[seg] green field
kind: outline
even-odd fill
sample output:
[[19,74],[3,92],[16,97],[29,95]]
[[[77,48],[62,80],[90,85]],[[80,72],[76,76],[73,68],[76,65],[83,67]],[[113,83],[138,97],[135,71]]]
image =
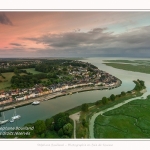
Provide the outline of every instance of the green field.
[[125,60],[104,60],[102,61],[106,62],[119,63],[119,62],[124,63],[137,63],[137,61]]
[[144,64],[149,64],[150,66],[150,61],[148,60],[102,60],[105,62],[120,63],[131,63]]
[[112,110],[103,114],[105,116],[100,115],[96,118],[95,122],[94,131],[95,138],[150,138],[150,98],[148,99],[142,99],[136,100],[124,105],[119,108]]
[[[11,85],[11,81],[10,83],[12,76],[16,75],[13,73],[15,72],[9,72],[5,73],[2,73],[2,74],[5,78],[5,79],[1,77],[3,76],[0,76],[0,90],[2,90],[10,87]],[[28,68],[30,69],[25,69],[26,71],[34,74],[37,74],[42,73],[34,70],[36,69],[32,68]],[[25,73],[21,73],[20,75],[27,75]]]
[[[1,82],[0,83],[0,90],[3,89],[4,89],[11,86],[11,81],[10,83],[12,76],[16,75],[12,72],[7,72],[9,73],[2,73],[2,75],[6,78],[0,81],[3,81]],[[1,76],[0,78],[2,78]]]
[[119,69],[131,71],[145,73],[150,74],[150,66],[148,65],[137,65],[125,64],[111,63],[103,63],[105,64],[112,67]]
[[22,69],[25,70],[30,73],[34,74],[38,74],[43,72],[36,71],[35,68],[29,68],[27,69]]

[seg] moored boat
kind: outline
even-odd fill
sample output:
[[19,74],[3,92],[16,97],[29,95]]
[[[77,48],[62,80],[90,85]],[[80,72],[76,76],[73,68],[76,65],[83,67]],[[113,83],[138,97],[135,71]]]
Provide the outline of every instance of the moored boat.
[[8,122],[8,120],[2,120],[1,122],[0,120],[0,125],[4,124]]
[[40,101],[35,101],[31,104],[33,105],[37,105],[40,104]]
[[20,119],[22,117],[20,115],[16,115],[12,117],[12,120]]
[[2,112],[3,116],[3,120],[0,120],[0,125],[7,123],[9,120],[6,120],[5,117],[4,112]]
[[21,116],[16,114],[16,110],[14,106],[14,115],[15,116],[11,117],[11,121],[9,122],[14,122],[14,120],[22,118],[21,117]]
[[9,121],[11,123],[15,122],[13,121],[15,120],[11,118]]

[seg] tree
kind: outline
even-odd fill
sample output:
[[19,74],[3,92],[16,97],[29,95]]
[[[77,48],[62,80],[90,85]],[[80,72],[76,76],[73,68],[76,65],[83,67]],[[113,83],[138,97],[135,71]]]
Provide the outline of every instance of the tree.
[[68,138],[66,139],[70,138],[66,135],[63,135],[62,138]]
[[115,95],[113,93],[110,97],[110,98],[113,102],[115,99]]
[[53,117],[54,119],[54,127],[55,131],[57,131],[61,128],[67,123],[70,121],[69,114],[67,113],[60,113],[58,114]]
[[15,67],[14,72],[17,76],[19,74],[19,70],[16,68]]
[[100,105],[101,101],[99,100],[95,102],[95,105]]
[[141,88],[139,84],[135,82],[136,84],[135,88],[133,89],[136,90],[138,91],[142,89]]
[[53,118],[49,118],[45,120],[45,124],[48,130],[49,129],[53,129],[51,128],[54,121],[54,119]]
[[63,135],[63,129],[61,129],[63,128],[59,129],[58,134],[61,138]]
[[88,125],[85,119],[82,119],[82,124],[84,127],[88,127]]
[[55,122],[54,127],[57,132],[61,127],[62,129],[63,125],[67,123],[65,118],[63,117],[64,118],[60,118],[56,121],[58,122]]
[[67,68],[65,67],[64,66],[63,71],[67,71]]
[[107,98],[105,97],[102,98],[102,103],[105,105],[107,102]]
[[140,80],[138,80],[141,86],[145,86],[144,81]]
[[46,126],[44,121],[42,120],[37,120],[34,124],[34,129],[35,133],[39,134],[43,133],[46,129]]
[[73,127],[71,123],[68,123],[63,126],[63,131],[64,135],[69,135],[67,136],[71,137],[73,131]]
[[88,111],[88,104],[84,103],[86,104],[82,104],[81,109],[81,110],[85,112]]
[[147,99],[150,99],[150,95],[149,96],[148,94]]
[[45,138],[45,133],[42,133],[40,137],[41,138]]
[[125,96],[126,94],[123,90],[121,93],[122,96]]

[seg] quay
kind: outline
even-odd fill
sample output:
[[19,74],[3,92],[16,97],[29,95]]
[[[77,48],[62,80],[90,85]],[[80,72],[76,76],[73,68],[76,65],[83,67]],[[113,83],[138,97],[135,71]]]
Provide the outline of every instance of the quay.
[[116,84],[112,86],[86,86],[78,87],[70,89],[68,89],[63,92],[64,91],[60,92],[62,91],[52,93],[50,94],[40,96],[35,98],[24,100],[18,101],[8,105],[2,106],[0,108],[0,112],[3,111],[7,110],[12,109],[15,107],[20,107],[26,105],[32,104],[35,101],[42,101],[40,102],[49,100],[59,97],[69,95],[76,93],[88,91],[97,90],[103,90],[116,88],[120,86],[122,82],[120,82],[122,81],[118,79]]

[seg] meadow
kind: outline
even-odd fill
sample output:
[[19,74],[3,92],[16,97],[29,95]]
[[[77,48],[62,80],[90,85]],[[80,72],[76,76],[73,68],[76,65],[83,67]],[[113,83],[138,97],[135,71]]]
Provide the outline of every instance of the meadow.
[[134,64],[132,63],[141,64],[149,64],[150,66],[150,61],[148,60],[102,60],[105,62],[118,63],[125,63]]
[[104,60],[102,61],[106,62],[119,63],[137,63],[137,61],[125,60]]
[[[0,78],[0,90],[9,89],[11,85],[11,79],[13,75],[14,77],[15,73],[13,72],[6,72],[8,73],[3,73],[1,74],[5,77],[4,79],[1,75]],[[24,70],[26,70],[26,71],[34,74],[38,74],[42,72],[35,71],[35,68],[29,68]],[[24,73],[20,73],[20,75],[27,75]]]
[[0,76],[0,81],[1,79],[0,86],[0,90],[8,88],[11,86],[11,80],[12,76],[16,75],[13,73],[15,72],[8,72],[6,73],[2,73],[2,74],[5,78],[5,79]]
[[95,138],[150,138],[150,97],[147,97],[147,99],[138,99],[134,101],[128,103],[124,105],[119,108],[115,109],[98,116],[95,121],[94,130],[94,134]]
[[42,73],[43,72],[36,71],[35,68],[30,68],[26,69],[22,69],[25,70],[29,73],[36,74]]
[[119,69],[130,71],[138,72],[150,74],[150,66],[148,65],[138,65],[126,64],[112,63],[103,63],[106,64],[108,66],[109,66]]

